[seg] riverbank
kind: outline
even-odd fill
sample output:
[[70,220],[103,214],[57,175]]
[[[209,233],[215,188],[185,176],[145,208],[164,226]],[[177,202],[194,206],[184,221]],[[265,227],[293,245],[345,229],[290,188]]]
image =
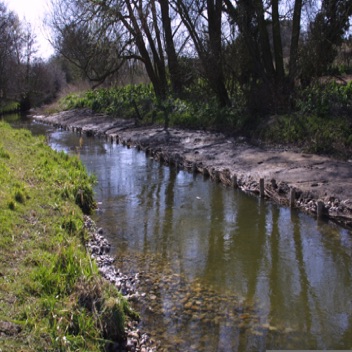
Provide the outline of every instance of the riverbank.
[[[138,316],[130,307],[126,300],[115,286],[101,276],[101,268],[96,257],[91,258],[87,248],[92,249],[92,238],[98,239],[98,232],[88,217],[84,217],[82,211],[88,213],[94,207],[92,186],[94,179],[88,175],[78,158],[55,152],[48,146],[44,137],[34,138],[29,131],[11,129],[7,124],[0,122],[0,210],[0,351],[72,351],[131,350],[128,344],[136,334],[136,320]],[[146,336],[140,335],[138,342],[146,340]]]
[[129,147],[133,146],[142,150],[155,159],[171,165],[194,172],[199,172],[216,181],[232,187],[240,187],[243,191],[253,193],[287,206],[295,207],[314,216],[320,216],[328,218],[348,227],[352,227],[352,160],[345,162],[319,155],[303,153],[298,150],[291,150],[278,146],[274,147],[256,146],[250,144],[243,138],[230,138],[220,133],[177,129],[171,128],[167,131],[158,126],[136,126],[133,120],[118,119],[102,114],[96,114],[86,109],[61,112],[48,116],[34,116],[37,120],[91,136],[103,136],[114,143],[121,143]]

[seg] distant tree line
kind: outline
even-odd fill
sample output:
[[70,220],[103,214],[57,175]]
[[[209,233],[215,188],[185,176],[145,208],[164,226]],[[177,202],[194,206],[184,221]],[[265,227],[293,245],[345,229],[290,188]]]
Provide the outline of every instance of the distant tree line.
[[8,10],[4,2],[0,0],[0,110],[10,102],[16,102],[16,109],[27,110],[32,106],[36,106],[50,101],[54,98],[65,82],[65,78],[61,69],[55,59],[45,62],[37,56],[37,47],[36,38],[30,24],[21,22],[16,14]]
[[315,80],[328,72],[349,32],[352,13],[352,0],[206,0],[52,0],[53,10],[50,22],[53,33],[53,43],[58,52],[83,72],[88,79],[98,85],[113,77],[117,78],[122,69],[136,62],[142,63],[145,72],[153,86],[156,95],[161,101],[170,96],[182,97],[186,87],[197,81],[204,82],[204,89],[213,93],[220,107],[236,106],[239,91],[253,113],[278,113],[288,111],[294,103],[293,95],[297,86],[307,87]]

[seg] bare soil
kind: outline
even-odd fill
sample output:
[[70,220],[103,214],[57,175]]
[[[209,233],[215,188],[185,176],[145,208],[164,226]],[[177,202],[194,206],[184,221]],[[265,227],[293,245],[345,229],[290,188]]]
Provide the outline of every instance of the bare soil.
[[[214,180],[273,200],[283,205],[295,207],[316,216],[319,201],[322,211],[322,216],[329,218],[345,226],[352,227],[352,160],[346,162],[337,160],[324,156],[293,151],[283,147],[275,147],[255,146],[250,144],[243,138],[230,138],[220,133],[169,128],[167,132],[161,126],[136,126],[134,121],[114,118],[100,114],[96,114],[87,109],[62,112],[48,116],[33,116],[38,120],[63,128],[70,129],[78,133],[83,133],[89,136],[104,136],[112,142],[121,143],[130,147],[137,147],[156,159],[171,165],[194,172],[200,172]],[[260,191],[260,179],[264,179],[264,193]]]

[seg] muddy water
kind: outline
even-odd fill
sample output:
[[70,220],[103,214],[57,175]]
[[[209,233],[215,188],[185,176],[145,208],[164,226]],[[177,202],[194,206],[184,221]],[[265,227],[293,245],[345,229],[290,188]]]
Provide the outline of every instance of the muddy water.
[[[195,175],[164,166],[146,157],[145,153],[93,138],[80,137],[74,134],[49,128],[47,132],[51,147],[79,155],[89,171],[97,176],[96,198],[100,205],[94,219],[104,228],[118,258],[117,265],[125,272],[140,273],[140,301],[136,306],[142,317],[141,329],[151,333],[160,344],[161,351],[263,351],[271,349],[352,349],[352,237],[350,232],[330,224],[319,222],[303,214],[283,208],[211,182],[200,175]],[[42,125],[34,124],[34,128],[43,134]]]

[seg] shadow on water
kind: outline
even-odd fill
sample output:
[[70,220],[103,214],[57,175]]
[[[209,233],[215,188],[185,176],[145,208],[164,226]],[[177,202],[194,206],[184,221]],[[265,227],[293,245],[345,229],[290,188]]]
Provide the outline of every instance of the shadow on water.
[[[264,351],[268,349],[349,349],[352,345],[352,237],[349,231],[322,221],[318,222],[306,215],[259,199],[206,180],[202,175],[195,175],[164,166],[146,157],[143,152],[108,143],[100,139],[81,137],[73,133],[48,129],[50,144],[54,149],[76,154],[78,148],[80,157],[90,172],[97,175],[96,199],[100,203],[95,219],[106,231],[121,271],[140,274],[141,279],[139,291],[142,295],[137,307],[142,316],[141,328],[151,333],[166,351]],[[34,128],[49,128],[35,123]]]

